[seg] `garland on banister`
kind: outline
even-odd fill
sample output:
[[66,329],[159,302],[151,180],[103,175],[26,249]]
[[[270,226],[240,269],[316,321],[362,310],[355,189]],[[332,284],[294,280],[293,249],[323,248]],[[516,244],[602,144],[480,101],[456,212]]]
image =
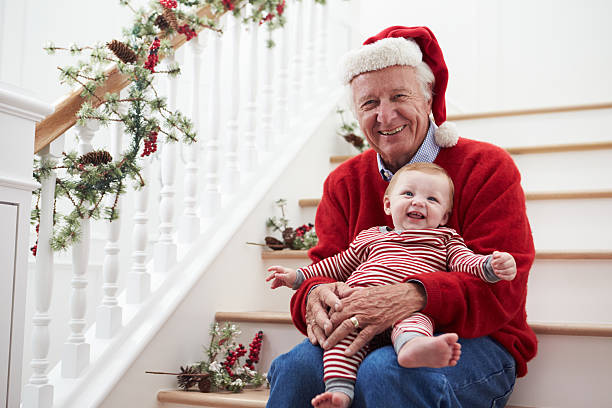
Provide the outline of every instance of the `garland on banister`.
[[[255,22],[266,26],[269,32],[285,24],[286,0],[154,0],[146,7],[136,9],[129,0],[119,0],[120,4],[131,10],[135,17],[131,27],[124,28],[122,41],[116,39],[91,46],[72,45],[64,48],[50,43],[44,48],[50,55],[60,50],[86,58],[71,66],[59,67],[61,84],[82,87],[81,95],[84,100],[77,114],[77,125],[84,126],[92,119],[104,127],[113,122],[121,122],[131,142],[121,157],[112,158],[108,152],[99,149],[80,157],[76,152],[62,153],[60,160],[34,160],[34,178],[40,183],[55,169],[57,174],[51,246],[54,251],[66,249],[80,239],[80,220],[89,218],[115,220],[119,217],[117,206],[119,196],[125,192],[128,179],[135,181],[134,188],[138,189],[146,184],[140,173],[139,157],[149,156],[157,151],[158,135],[162,134],[167,141],[195,142],[196,136],[191,120],[179,111],[169,109],[165,97],[160,96],[153,84],[154,75],[162,74],[174,77],[181,73],[177,63],[170,64],[166,70],[158,70],[160,60],[175,53],[170,39],[174,36],[185,36],[186,41],[193,39],[199,31],[206,29],[221,33],[217,20],[223,13],[231,12],[245,24]],[[109,78],[110,69],[114,63],[118,71],[129,79],[130,84],[124,98],[115,92],[101,95],[98,91]],[[35,204],[31,218],[38,234],[40,214],[40,189],[34,192]],[[65,215],[57,211],[57,200],[65,201],[72,210]],[[197,10],[208,5],[213,18],[198,17]],[[36,256],[37,242],[31,249]],[[275,45],[269,36],[268,47]],[[314,0],[324,5],[326,0]]]

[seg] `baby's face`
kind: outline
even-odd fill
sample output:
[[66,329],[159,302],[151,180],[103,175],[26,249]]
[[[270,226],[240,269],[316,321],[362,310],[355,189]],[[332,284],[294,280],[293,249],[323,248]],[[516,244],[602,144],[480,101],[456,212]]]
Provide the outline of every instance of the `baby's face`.
[[449,216],[450,201],[450,188],[447,178],[440,174],[431,174],[418,171],[408,171],[398,175],[398,179],[390,194],[384,197],[384,208],[386,213],[392,216],[394,227],[401,230],[412,229],[434,228],[446,224]]

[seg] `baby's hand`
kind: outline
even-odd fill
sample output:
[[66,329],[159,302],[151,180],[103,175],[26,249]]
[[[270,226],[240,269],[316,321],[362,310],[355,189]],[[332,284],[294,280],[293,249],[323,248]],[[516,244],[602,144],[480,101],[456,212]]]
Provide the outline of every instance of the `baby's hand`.
[[271,284],[271,290],[281,286],[286,286],[292,288],[294,283],[296,279],[296,272],[294,269],[286,268],[282,266],[272,266],[268,268],[268,272],[274,272],[266,278],[266,282],[267,281],[273,280]]
[[515,260],[511,254],[504,252],[494,251],[492,255],[492,259],[491,264],[494,272],[500,279],[509,281],[514,279],[517,272]]

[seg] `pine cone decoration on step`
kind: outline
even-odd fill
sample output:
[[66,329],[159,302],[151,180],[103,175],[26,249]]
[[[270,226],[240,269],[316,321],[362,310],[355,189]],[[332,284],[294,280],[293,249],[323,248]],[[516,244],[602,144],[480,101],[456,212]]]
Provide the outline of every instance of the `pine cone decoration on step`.
[[296,237],[296,233],[294,229],[290,227],[288,227],[283,230],[282,234],[285,245],[288,248],[293,248],[294,242]]
[[177,380],[178,386],[184,390],[187,390],[197,384],[198,384],[202,377],[193,374],[200,374],[200,372],[196,366],[188,366],[184,367],[180,366],[181,374],[177,376]]
[[86,154],[80,157],[79,163],[84,165],[88,164],[92,164],[95,166],[102,164],[106,164],[112,161],[112,157],[109,152],[101,150],[97,151],[93,151]]
[[200,392],[207,393],[205,392],[210,392],[212,386],[212,382],[209,376],[203,376],[205,377],[200,377],[198,384],[198,389],[199,387]]
[[158,15],[155,21],[155,25],[163,31],[165,31],[169,29],[170,27],[170,25],[163,15],[159,14],[161,15]]
[[113,40],[113,41],[107,44],[107,46],[115,55],[118,58],[123,62],[127,64],[137,62],[137,55],[129,46],[124,43],[117,40]]
[[162,12],[164,18],[169,25],[176,31],[178,31],[179,27],[177,18],[175,13],[170,9],[164,8]]
[[284,243],[274,237],[268,236],[264,239],[266,244],[270,249],[275,250],[281,250],[285,247]]
[[364,147],[364,142],[363,138],[360,137],[353,133],[348,133],[350,134],[343,135],[343,137],[347,142],[351,144],[355,147],[360,150]]

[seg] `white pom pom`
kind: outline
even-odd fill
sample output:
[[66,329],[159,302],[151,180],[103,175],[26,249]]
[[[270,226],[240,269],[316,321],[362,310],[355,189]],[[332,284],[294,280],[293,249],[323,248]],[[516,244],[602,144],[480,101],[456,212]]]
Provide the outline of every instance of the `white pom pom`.
[[458,141],[459,133],[455,124],[451,122],[446,121],[439,126],[435,133],[435,141],[438,146],[443,147],[452,147],[456,145]]

